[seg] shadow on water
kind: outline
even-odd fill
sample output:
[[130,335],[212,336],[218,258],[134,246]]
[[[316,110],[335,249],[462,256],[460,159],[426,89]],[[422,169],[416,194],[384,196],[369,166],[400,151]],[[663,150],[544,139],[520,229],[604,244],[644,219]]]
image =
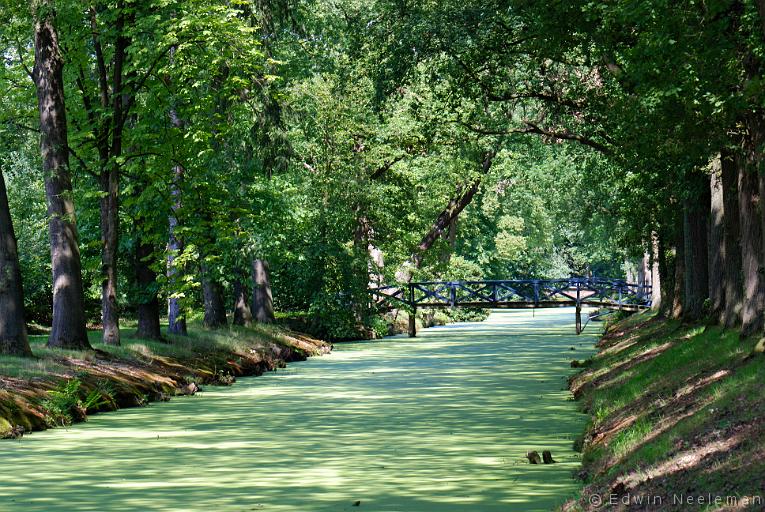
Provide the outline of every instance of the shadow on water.
[[[94,416],[87,424],[29,435],[21,441],[0,442],[0,511],[262,510],[267,511],[438,511],[549,510],[578,489],[571,477],[579,462],[571,443],[586,421],[564,389],[570,359],[591,356],[596,330],[578,337],[573,334],[573,310],[527,311],[496,312],[485,322],[424,330],[417,339],[391,338],[383,341],[342,344],[333,354],[292,365],[288,369],[256,378],[242,379],[232,388],[211,388],[202,394],[148,407]],[[551,449],[559,464],[530,466],[522,456],[531,450]]]

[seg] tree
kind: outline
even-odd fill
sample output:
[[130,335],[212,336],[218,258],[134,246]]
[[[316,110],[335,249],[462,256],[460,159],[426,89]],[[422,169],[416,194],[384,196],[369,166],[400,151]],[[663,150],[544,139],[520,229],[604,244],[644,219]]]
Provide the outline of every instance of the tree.
[[0,355],[32,356],[27,336],[24,308],[23,288],[19,264],[16,238],[10,213],[4,177],[0,169],[0,312]]
[[37,5],[34,31],[35,63],[32,75],[36,85],[40,120],[41,148],[46,184],[46,194],[48,205],[50,244],[53,275],[53,323],[48,343],[52,347],[74,349],[91,349],[86,330],[81,264],[69,166],[69,152],[63,77],[63,63],[55,23],[55,12],[53,2],[43,1]]

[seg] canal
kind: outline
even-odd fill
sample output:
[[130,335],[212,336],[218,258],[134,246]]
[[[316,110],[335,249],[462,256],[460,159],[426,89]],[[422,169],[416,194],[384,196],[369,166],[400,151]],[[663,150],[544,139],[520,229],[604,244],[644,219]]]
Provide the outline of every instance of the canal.
[[[485,322],[460,324],[422,330],[417,338],[396,337],[374,342],[338,344],[332,354],[311,359],[261,377],[240,379],[232,388],[209,387],[198,395],[92,417],[87,423],[25,436],[21,441],[0,441],[0,511],[343,511],[548,511],[578,491],[579,484],[572,477],[581,460],[571,445],[587,421],[565,388],[571,360],[589,358],[598,332],[591,323],[580,337],[574,334],[574,309],[543,310],[494,312]],[[528,450],[551,450],[557,464],[531,466],[524,457]]]

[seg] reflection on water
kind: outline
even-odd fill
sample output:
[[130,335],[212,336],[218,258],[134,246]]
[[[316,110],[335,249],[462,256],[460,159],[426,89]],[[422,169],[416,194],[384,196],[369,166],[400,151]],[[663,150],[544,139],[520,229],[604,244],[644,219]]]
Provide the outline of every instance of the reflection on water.
[[[231,388],[210,388],[199,395],[150,406],[94,416],[87,424],[29,435],[20,441],[0,441],[0,510],[5,511],[251,511],[494,511],[548,510],[575,492],[578,484],[570,478],[580,459],[570,446],[586,421],[564,388],[570,360],[590,356],[596,330],[575,337],[572,309],[536,311],[496,312],[485,322],[422,330],[418,339],[398,338],[339,345],[331,355],[309,360],[258,378],[241,379]],[[522,456],[529,450],[551,449],[559,464],[532,466]]]

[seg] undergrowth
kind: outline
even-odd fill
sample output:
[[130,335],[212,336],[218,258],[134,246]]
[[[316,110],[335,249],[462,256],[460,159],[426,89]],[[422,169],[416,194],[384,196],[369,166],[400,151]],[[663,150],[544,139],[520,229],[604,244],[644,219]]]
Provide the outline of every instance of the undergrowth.
[[39,405],[44,414],[45,423],[50,427],[69,425],[75,421],[85,421],[88,413],[101,409],[107,406],[113,409],[117,407],[116,403],[114,386],[112,382],[105,380],[99,381],[95,387],[89,391],[84,390],[80,378],[73,378],[62,382],[53,390],[48,391],[49,397],[40,401]]

